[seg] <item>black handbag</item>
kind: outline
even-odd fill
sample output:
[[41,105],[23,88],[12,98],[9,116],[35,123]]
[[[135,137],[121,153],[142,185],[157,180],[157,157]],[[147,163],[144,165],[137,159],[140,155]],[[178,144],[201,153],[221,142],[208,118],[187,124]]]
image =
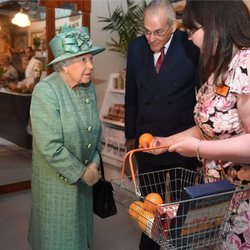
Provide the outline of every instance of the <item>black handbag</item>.
[[115,201],[113,195],[113,188],[111,182],[107,181],[105,178],[104,173],[104,169],[102,159],[100,154],[100,162],[101,178],[93,187],[93,210],[95,214],[102,218],[106,218],[114,215],[118,213],[117,212]]

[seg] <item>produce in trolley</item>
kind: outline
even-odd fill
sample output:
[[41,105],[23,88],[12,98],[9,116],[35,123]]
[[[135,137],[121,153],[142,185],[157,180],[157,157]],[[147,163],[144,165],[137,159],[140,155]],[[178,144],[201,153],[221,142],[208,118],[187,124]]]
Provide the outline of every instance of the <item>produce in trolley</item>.
[[163,201],[161,197],[158,193],[149,193],[145,198],[143,205],[144,205],[145,210],[149,211],[150,212],[156,212],[157,208],[157,206],[163,204]]
[[[183,249],[203,249],[207,246],[214,246],[220,243],[227,226],[224,222],[230,219],[230,214],[238,209],[239,202],[235,202],[232,212],[229,206],[233,195],[239,199],[243,199],[250,191],[236,184],[237,188],[228,181],[215,178],[207,178],[198,172],[185,169],[180,167],[140,174],[135,174],[132,158],[133,154],[138,152],[147,151],[161,147],[153,147],[151,148],[142,148],[131,150],[125,155],[122,167],[122,179],[113,180],[114,190],[117,198],[126,208],[135,225],[164,249],[182,250]],[[131,191],[131,180],[128,178],[124,178],[126,163],[129,160],[132,181],[134,186],[134,195]],[[177,178],[173,180],[179,183],[174,188],[170,188],[169,178],[170,173]],[[136,180],[145,179],[156,180],[151,185],[145,186]],[[135,201],[142,202],[143,206],[142,212],[135,213],[137,206],[134,205]],[[165,185],[165,189],[156,194],[155,185]],[[145,187],[150,194],[150,196],[142,197],[141,191]],[[209,183],[204,183],[204,180],[209,180]],[[173,199],[166,199],[167,195]],[[152,201],[152,197],[158,199]]]
[[128,212],[130,216],[132,219],[137,221],[139,215],[143,213],[145,210],[143,206],[143,202],[139,201],[134,201],[129,207]]
[[151,234],[151,230],[153,226],[154,218],[154,214],[148,211],[144,210],[140,215],[139,213],[138,220],[138,226],[139,226],[141,230],[147,232],[150,236]]

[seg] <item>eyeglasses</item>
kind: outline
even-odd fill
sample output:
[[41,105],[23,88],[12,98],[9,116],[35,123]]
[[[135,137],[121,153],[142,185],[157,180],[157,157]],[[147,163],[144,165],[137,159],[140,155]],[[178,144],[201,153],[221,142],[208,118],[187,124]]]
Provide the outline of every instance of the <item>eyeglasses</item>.
[[89,57],[83,57],[79,60],[84,64],[88,63],[86,62],[92,63],[93,59],[93,56]]
[[83,57],[79,57],[72,59],[68,59],[66,63],[68,65],[79,62],[82,62],[83,66],[84,65],[88,62],[92,64],[93,58],[92,54],[91,56]]
[[201,25],[200,27],[190,30],[187,29],[186,32],[187,33],[189,37],[193,35],[195,33],[202,28],[203,28]]
[[150,36],[152,35],[156,37],[163,37],[169,30],[171,26],[170,24],[166,30],[162,29],[160,29],[153,31],[152,32],[146,29],[144,29],[144,35],[146,36]]

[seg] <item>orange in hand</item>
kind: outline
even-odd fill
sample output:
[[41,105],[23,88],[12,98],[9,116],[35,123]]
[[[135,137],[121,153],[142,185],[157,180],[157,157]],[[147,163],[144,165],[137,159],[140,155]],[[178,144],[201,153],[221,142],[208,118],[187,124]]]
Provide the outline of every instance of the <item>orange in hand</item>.
[[139,144],[142,148],[146,148],[149,147],[149,146],[153,139],[154,138],[153,135],[152,135],[149,133],[146,133],[142,134],[139,138]]
[[129,207],[129,208],[128,212],[131,218],[135,220],[137,220],[138,216],[143,212],[145,211],[143,206],[143,202],[139,201],[134,201]]
[[145,198],[144,203],[144,207],[147,211],[152,212],[156,212],[157,208],[157,205],[163,204],[163,201],[161,197],[158,193],[152,193],[148,194]]

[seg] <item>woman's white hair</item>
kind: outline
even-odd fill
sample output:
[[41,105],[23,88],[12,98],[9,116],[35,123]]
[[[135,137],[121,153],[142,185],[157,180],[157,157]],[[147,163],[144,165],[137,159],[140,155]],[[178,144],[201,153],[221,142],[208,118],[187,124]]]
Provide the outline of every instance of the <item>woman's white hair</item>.
[[77,57],[74,57],[64,60],[58,62],[53,65],[54,70],[58,72],[62,71],[63,69],[63,67],[70,65],[74,62],[71,62],[76,58],[80,56],[75,56]]

